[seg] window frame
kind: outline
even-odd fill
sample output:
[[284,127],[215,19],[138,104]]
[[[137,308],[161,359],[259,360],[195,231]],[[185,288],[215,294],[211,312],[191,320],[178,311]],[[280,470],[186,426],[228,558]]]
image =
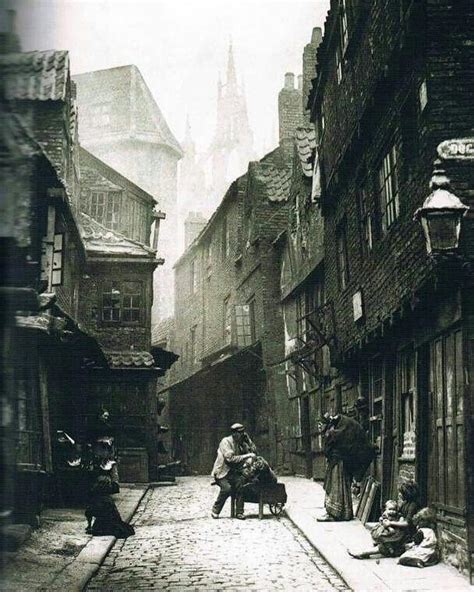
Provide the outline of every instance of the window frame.
[[[143,281],[135,279],[125,280],[118,281],[108,281],[105,287],[101,289],[100,296],[100,308],[99,325],[112,326],[122,325],[125,326],[140,326],[144,324],[145,318],[145,307],[144,288]],[[104,306],[104,300],[107,295],[114,295],[114,290],[118,292],[115,296],[118,301],[118,305],[114,306]],[[124,288],[127,283],[137,284],[139,291],[138,293],[127,293]],[[124,320],[124,311],[138,311],[138,318]],[[125,306],[124,299],[127,298],[138,298],[138,306],[133,306],[133,301],[129,302],[132,306]],[[114,311],[117,311],[117,318],[104,318],[104,309],[111,309],[111,316],[114,316]]]
[[223,339],[225,345],[232,345],[232,312],[230,304],[230,294],[224,298],[223,303]]
[[399,157],[396,142],[392,141],[389,148],[384,153],[384,155],[377,170],[377,185],[378,201],[380,212],[380,229],[383,236],[391,229],[398,219],[400,215],[399,186]]
[[[122,219],[122,196],[123,192],[120,190],[115,190],[100,188],[94,188],[89,190],[88,211],[89,215],[100,224],[112,230],[120,231]],[[99,196],[103,199],[101,204],[95,202]],[[102,212],[99,214],[99,207]],[[115,219],[115,214],[117,215]]]
[[367,182],[365,181],[358,186],[358,203],[359,225],[361,245],[363,255],[367,256],[373,249],[374,244],[373,213],[370,207],[370,191]]
[[338,224],[336,228],[336,250],[337,258],[338,280],[340,289],[344,290],[348,287],[350,280],[350,275],[347,240],[347,219],[344,217]]

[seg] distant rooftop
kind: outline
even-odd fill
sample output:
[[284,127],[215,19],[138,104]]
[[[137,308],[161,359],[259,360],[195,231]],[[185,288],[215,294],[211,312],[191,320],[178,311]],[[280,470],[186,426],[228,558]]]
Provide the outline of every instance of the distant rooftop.
[[68,51],[50,51],[38,51],[10,54],[0,56],[0,68],[6,100],[65,100],[69,70],[69,60]]

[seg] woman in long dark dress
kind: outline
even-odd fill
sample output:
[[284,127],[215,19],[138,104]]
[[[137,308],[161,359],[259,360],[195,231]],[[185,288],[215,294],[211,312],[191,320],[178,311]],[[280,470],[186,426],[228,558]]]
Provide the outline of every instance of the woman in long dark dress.
[[324,452],[327,462],[327,467],[324,484],[325,494],[325,507],[327,515],[317,519],[321,521],[345,521],[353,519],[352,495],[351,490],[352,481],[360,482],[375,455],[374,447],[370,443],[364,430],[360,424],[352,418],[339,414],[332,417],[327,417],[325,429],[323,434],[324,444]]
[[119,492],[119,487],[117,482],[112,481],[110,475],[104,474],[99,474],[96,478],[90,490],[90,500],[85,512],[88,523],[87,531],[94,536],[114,536],[117,538],[126,538],[131,535],[135,534],[134,528],[129,524],[123,521],[111,495]]

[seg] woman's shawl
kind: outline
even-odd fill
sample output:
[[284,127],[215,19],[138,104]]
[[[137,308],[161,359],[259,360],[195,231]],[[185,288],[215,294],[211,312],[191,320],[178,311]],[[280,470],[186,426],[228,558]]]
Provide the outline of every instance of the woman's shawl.
[[373,445],[369,441],[367,435],[361,425],[355,420],[349,417],[340,414],[330,425],[325,433],[325,443],[324,452],[330,464],[343,460],[345,470],[357,481],[361,481],[368,467],[374,458],[375,452]]

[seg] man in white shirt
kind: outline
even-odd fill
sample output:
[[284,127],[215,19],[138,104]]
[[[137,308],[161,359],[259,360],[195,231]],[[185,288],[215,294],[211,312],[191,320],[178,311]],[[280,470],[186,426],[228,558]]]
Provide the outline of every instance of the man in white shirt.
[[245,460],[256,456],[256,447],[246,433],[243,425],[239,423],[234,423],[231,427],[231,435],[223,438],[220,443],[217,452],[217,456],[212,471],[212,475],[220,489],[218,496],[212,508],[211,514],[213,518],[218,518],[227,498],[235,491],[236,496],[236,518],[244,520],[244,503],[243,496],[241,492],[244,480],[241,473],[241,469],[242,465]]

